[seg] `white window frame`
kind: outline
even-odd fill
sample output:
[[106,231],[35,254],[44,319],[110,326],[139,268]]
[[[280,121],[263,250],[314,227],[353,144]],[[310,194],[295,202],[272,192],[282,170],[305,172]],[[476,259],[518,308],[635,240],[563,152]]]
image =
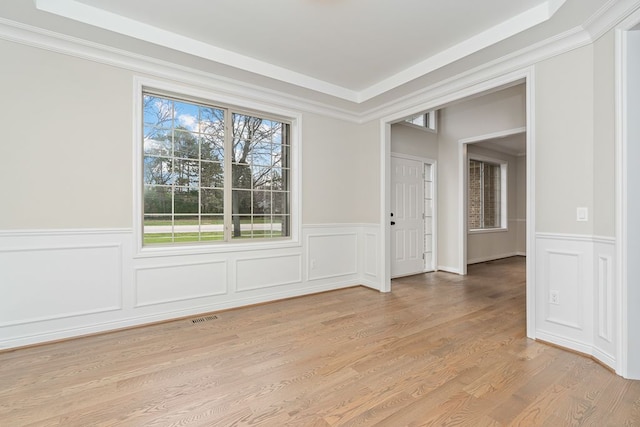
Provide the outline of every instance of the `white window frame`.
[[[466,168],[467,166],[467,198],[469,193],[470,183],[469,167],[472,160],[499,165],[500,167],[500,201],[501,205],[500,220],[500,227],[490,228],[468,229],[468,234],[475,234],[499,232],[504,232],[508,231],[508,221],[507,217],[508,211],[507,207],[508,199],[507,200],[508,189],[507,185],[508,181],[507,177],[508,171],[508,161],[503,159],[494,158],[473,153],[469,153]],[[468,226],[468,211],[469,209],[467,200],[467,228]]]
[[[300,169],[301,159],[301,131],[302,117],[301,113],[287,110],[275,105],[261,103],[250,99],[221,94],[202,89],[141,77],[134,77],[133,98],[134,102],[133,115],[133,227],[135,242],[135,257],[145,257],[228,252],[296,247],[301,246],[301,173]],[[290,125],[290,236],[286,238],[270,239],[240,239],[232,241],[209,243],[198,242],[167,245],[143,245],[143,208],[144,204],[143,191],[144,187],[143,180],[143,91],[184,98],[188,100],[216,105],[225,105],[249,112],[263,113],[268,117],[283,117]]]

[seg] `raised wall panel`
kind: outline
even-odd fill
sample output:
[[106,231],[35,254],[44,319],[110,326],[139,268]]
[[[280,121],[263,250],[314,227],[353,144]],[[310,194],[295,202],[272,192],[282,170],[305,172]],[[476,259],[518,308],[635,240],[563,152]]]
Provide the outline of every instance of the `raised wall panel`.
[[370,233],[365,233],[364,240],[364,273],[371,276],[377,276],[378,272],[377,268],[378,258],[378,253],[377,249],[378,239],[376,234]]
[[599,337],[609,342],[613,340],[612,332],[613,326],[613,314],[614,310],[612,270],[613,268],[612,261],[612,257],[599,254],[598,259],[597,291],[598,303],[597,328]]
[[546,321],[578,329],[583,329],[582,312],[582,287],[584,283],[582,279],[582,270],[581,253],[554,251],[548,250],[546,253],[546,261],[547,265],[546,274],[546,288],[548,289],[547,296],[552,292],[557,292],[559,297],[559,304],[551,303],[547,297],[546,312]]
[[594,267],[595,289],[594,296],[596,300],[594,318],[595,325],[594,338],[594,357],[611,367],[616,367],[616,354],[618,353],[617,336],[616,312],[618,304],[618,298],[616,290],[615,271],[615,254],[616,248],[615,239],[607,238],[598,238],[595,243],[594,248],[595,262]]
[[121,247],[117,244],[40,247],[4,249],[0,252],[0,281],[3,291],[0,301],[0,326],[6,326],[58,319],[116,310],[122,308],[122,284]]
[[[536,238],[536,298],[535,302],[536,312],[536,338],[587,354],[594,355],[594,316],[595,312],[593,238],[588,236],[550,234],[537,233]],[[557,292],[558,300],[555,304],[551,301],[551,291]]]
[[135,306],[140,307],[222,295],[227,292],[226,261],[214,261],[212,262],[204,262],[136,267],[135,272]]
[[236,263],[236,291],[247,291],[302,282],[302,256],[297,254],[295,255],[284,255],[256,258],[239,259]]
[[358,238],[356,233],[342,233],[338,234],[326,234],[322,235],[316,234],[308,236],[308,276],[309,280],[327,279],[342,276],[352,275],[357,273],[357,264]]

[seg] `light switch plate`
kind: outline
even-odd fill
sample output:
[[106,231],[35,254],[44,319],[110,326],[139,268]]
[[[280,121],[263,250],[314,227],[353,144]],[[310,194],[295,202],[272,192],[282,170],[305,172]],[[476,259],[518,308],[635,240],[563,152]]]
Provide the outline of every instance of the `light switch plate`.
[[588,221],[588,208],[586,207],[578,207],[577,210],[577,221]]

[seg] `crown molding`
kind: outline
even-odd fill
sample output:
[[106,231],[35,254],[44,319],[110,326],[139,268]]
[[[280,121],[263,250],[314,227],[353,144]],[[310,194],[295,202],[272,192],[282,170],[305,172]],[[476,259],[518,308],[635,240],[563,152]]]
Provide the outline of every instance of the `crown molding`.
[[609,0],[581,26],[590,34],[592,40],[595,41],[604,35],[623,21],[628,16],[640,7],[640,1],[636,0]]
[[450,64],[480,50],[488,47],[535,26],[550,19],[557,10],[567,0],[556,0],[543,3],[486,30],[431,57],[366,89],[360,93],[358,98],[361,103],[382,94],[410,81]]
[[6,19],[0,17],[0,39],[96,62],[139,73],[143,73],[158,78],[185,83],[233,96],[238,96],[255,101],[290,109],[294,109],[359,123],[359,115],[351,111],[308,99],[229,78],[173,63],[115,48]]
[[361,122],[379,119],[398,111],[405,111],[407,116],[416,112],[436,108],[440,105],[429,100],[441,99],[458,88],[470,86],[522,69],[544,60],[590,44],[597,40],[622,22],[630,15],[640,8],[640,0],[609,0],[582,25],[509,54],[427,87],[421,90],[361,113]]
[[169,48],[233,67],[340,98],[352,102],[358,102],[359,94],[355,91],[300,73],[231,51],[188,37],[169,31],[73,0],[36,0],[35,4],[37,9],[80,22]]
[[455,91],[513,73],[531,66],[536,63],[591,43],[608,32],[640,7],[640,0],[610,0],[582,25],[461,73],[412,93],[363,111],[356,111],[358,104],[354,102],[354,110],[336,107],[330,103],[317,101],[206,72],[188,67],[96,43],[6,19],[0,17],[0,39],[18,43],[108,65],[158,78],[185,83],[233,96],[238,96],[254,101],[289,109],[295,109],[360,124],[392,115],[409,115],[416,112],[439,107],[442,100]]
[[360,92],[352,90],[241,54],[217,47],[213,45],[169,31],[74,0],[35,0],[36,9],[97,27],[180,51],[216,62],[319,92],[356,103],[362,103],[430,72],[454,62],[477,51],[499,42],[550,19],[566,0],[548,0],[494,26],[478,34],[377,83]]
[[471,69],[388,103],[364,112],[361,117],[362,122],[388,117],[398,111],[406,111],[406,115],[421,111],[437,108],[441,105],[432,101],[436,99],[441,100],[446,99],[447,95],[463,88],[472,86],[530,67],[536,63],[591,43],[591,39],[588,33],[581,27],[576,27],[563,33]]

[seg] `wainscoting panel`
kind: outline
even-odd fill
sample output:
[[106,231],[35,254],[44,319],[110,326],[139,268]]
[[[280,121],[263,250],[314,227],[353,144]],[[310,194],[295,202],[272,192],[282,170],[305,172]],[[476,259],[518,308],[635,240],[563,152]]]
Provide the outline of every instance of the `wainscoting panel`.
[[0,282],[9,287],[11,291],[3,291],[0,300],[0,327],[24,324],[118,310],[122,307],[121,289],[122,283],[121,247],[117,244],[35,247],[15,249],[4,249],[0,251]]
[[583,291],[584,281],[583,277],[584,252],[569,252],[546,249],[544,261],[545,265],[545,279],[546,295],[549,295],[547,303],[543,305],[546,309],[545,321],[583,331],[584,327],[582,312]]
[[593,343],[593,245],[590,236],[569,236],[538,233],[536,243],[537,258],[536,275],[538,282],[536,286],[536,319],[537,327],[536,336],[562,346],[567,346],[567,342],[571,343],[570,348],[591,354]]
[[536,269],[536,338],[590,355],[612,368],[616,367],[616,321],[614,315],[617,303],[617,296],[615,290],[615,239],[590,236],[584,236],[538,233],[536,237],[537,264]]
[[245,291],[300,283],[302,280],[302,256],[298,254],[293,255],[282,255],[258,258],[254,258],[240,259],[236,261],[236,290],[241,292]]
[[377,234],[368,232],[364,236],[364,274],[375,277],[379,274],[377,269],[378,263],[378,252],[377,250],[378,238]]
[[0,231],[0,335],[0,350],[184,317],[363,284],[379,290],[379,226],[375,224],[331,224],[303,226],[301,244],[284,248],[222,251],[206,249],[179,254],[174,251],[149,257],[134,254],[134,234],[132,229]]
[[616,341],[617,328],[615,314],[617,309],[618,299],[615,284],[615,239],[603,238],[596,238],[594,242],[594,255],[596,259],[594,276],[596,280],[595,295],[596,300],[594,322],[595,320],[594,356],[611,367],[615,367]]
[[227,293],[226,261],[213,261],[211,262],[189,262],[177,264],[168,264],[140,267],[135,267],[135,307],[140,307],[210,297]]
[[307,235],[308,263],[308,272],[307,276],[309,280],[329,279],[353,275],[357,274],[358,260],[358,232],[347,232],[323,234],[315,233]]
[[380,248],[379,227],[377,226],[364,226],[361,230],[359,241],[359,271],[361,271],[361,278],[360,283],[375,290],[379,290],[383,287],[381,282],[379,265],[381,249]]

